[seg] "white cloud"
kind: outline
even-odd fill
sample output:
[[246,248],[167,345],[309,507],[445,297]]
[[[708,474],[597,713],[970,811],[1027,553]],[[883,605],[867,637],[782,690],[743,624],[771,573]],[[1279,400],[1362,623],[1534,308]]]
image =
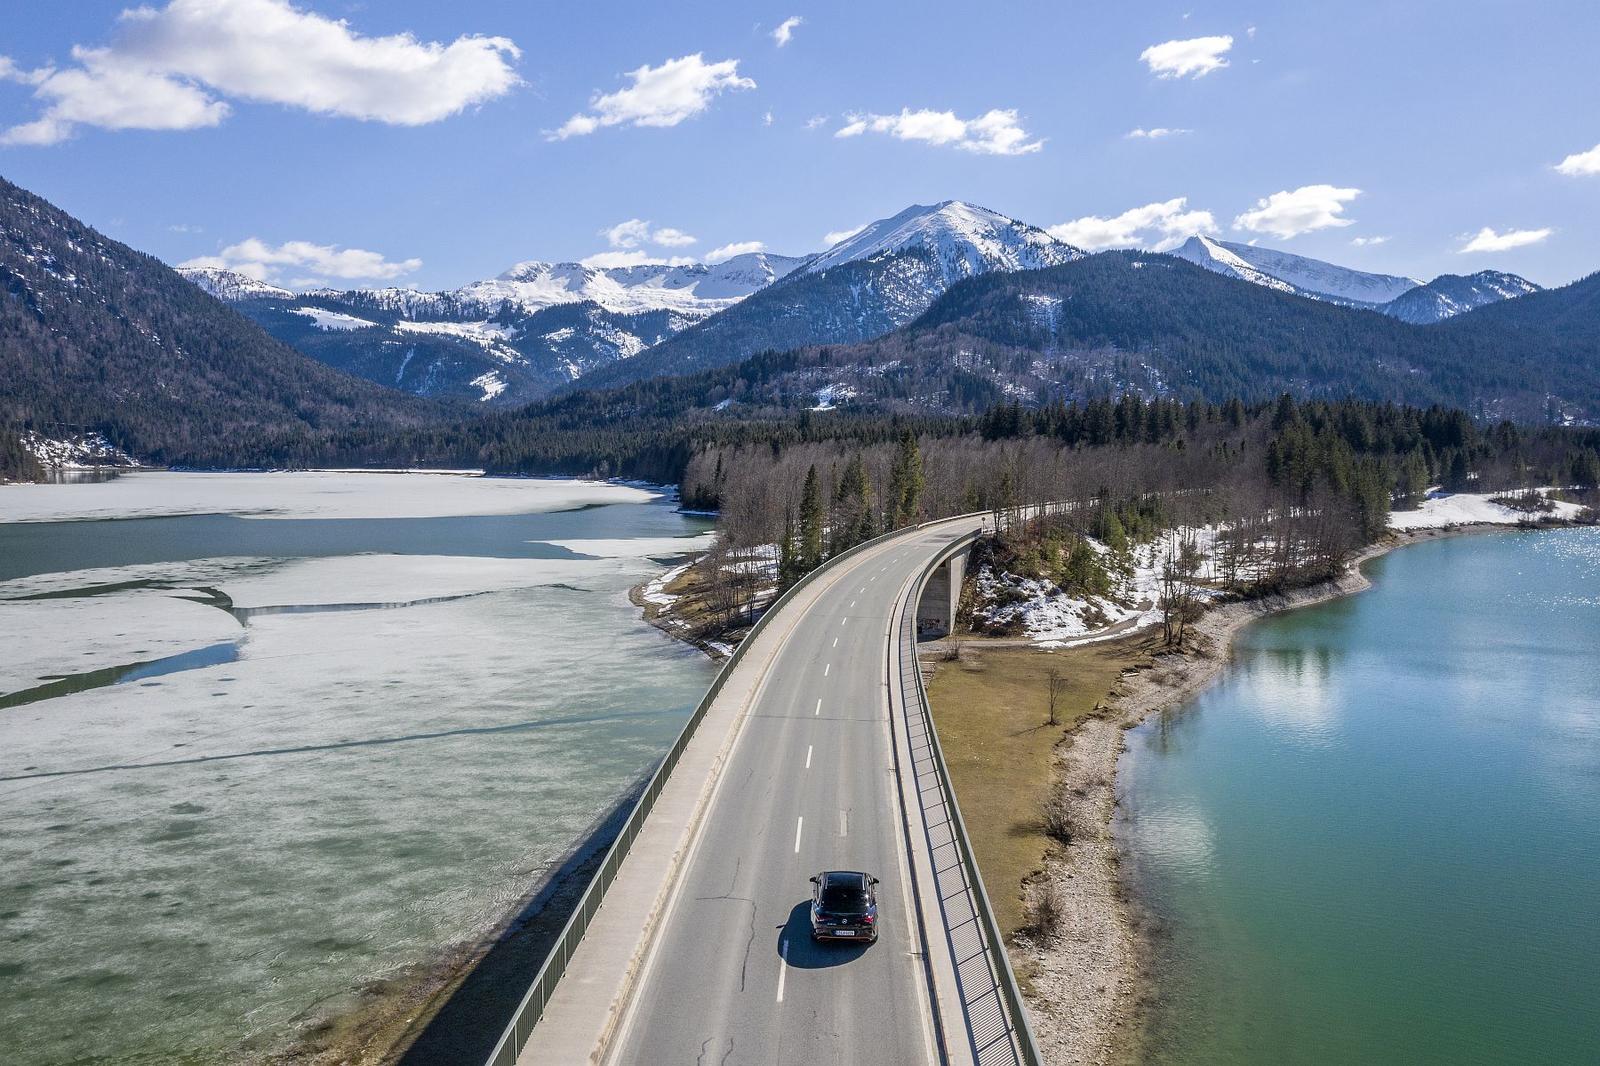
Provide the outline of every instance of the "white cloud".
[[275,246],[254,237],[224,248],[218,255],[197,257],[179,264],[184,267],[218,268],[232,270],[263,281],[274,281],[285,268],[313,272],[320,276],[349,280],[389,280],[421,268],[422,260],[415,258],[398,261],[387,260],[381,253],[359,249],[316,244],[308,241],[289,241]]
[[706,263],[719,263],[735,256],[763,251],[766,247],[763,241],[745,241],[743,242],[733,242],[714,249],[706,254],[705,259]]
[[509,91],[521,82],[510,65],[521,53],[508,38],[464,35],[449,44],[419,41],[409,33],[370,38],[353,32],[347,23],[297,9],[285,0],[172,0],[164,8],[136,7],[122,12],[112,44],[102,47],[73,47],[70,67],[22,72],[9,59],[0,64],[0,76],[31,83],[45,110],[36,120],[6,130],[0,143],[49,144],[68,138],[78,126],[172,130],[215,126],[231,112],[225,97],[297,107],[315,113],[404,125],[430,124]]
[[697,238],[678,229],[670,227],[655,228],[650,221],[634,218],[600,231],[612,249],[636,249],[647,243],[667,247],[679,247],[696,243]]
[[1124,135],[1126,139],[1160,139],[1168,137],[1186,135],[1192,133],[1192,129],[1178,128],[1154,127],[1156,128],[1135,128]]
[[662,227],[653,231],[651,235],[651,242],[661,246],[674,247],[684,246],[696,243],[697,238],[682,231],[671,227]]
[[827,120],[825,116],[819,115],[814,115],[804,123],[804,128],[808,130],[813,130],[825,124]]
[[737,74],[738,59],[706,63],[700,53],[664,61],[659,67],[644,65],[626,74],[634,82],[631,86],[613,93],[596,95],[590,102],[588,113],[577,113],[558,129],[547,136],[553,141],[594,133],[599,128],[625,124],[637,127],[671,127],[708,109],[713,98],[724,91],[756,88],[756,82]]
[[1018,112],[1013,109],[993,109],[973,119],[961,119],[950,111],[917,110],[904,109],[898,115],[854,114],[847,116],[847,124],[835,132],[835,137],[848,138],[869,132],[886,134],[899,139],[953,147],[981,154],[1018,155],[1040,151],[1043,140],[1028,140],[1029,134],[1020,126]]
[[1552,228],[1544,228],[1521,230],[1509,230],[1502,233],[1486,226],[1466,240],[1458,253],[1491,252],[1501,252],[1542,242],[1554,232]]
[[693,257],[674,256],[670,257],[659,257],[642,250],[598,252],[579,261],[581,265],[596,269],[660,265],[665,266],[693,265],[696,261]]
[[650,226],[645,220],[634,218],[601,231],[601,235],[606,237],[609,245],[614,248],[635,248],[648,238]]
[[865,223],[855,227],[826,233],[823,238],[823,244],[825,248],[829,248],[862,232],[869,225]]
[[1336,187],[1326,184],[1318,184],[1278,192],[1257,201],[1255,208],[1236,217],[1233,223],[1235,229],[1267,234],[1283,240],[1324,228],[1350,226],[1355,220],[1342,217],[1346,203],[1360,195],[1361,189]]
[[1234,40],[1230,34],[1169,41],[1146,48],[1139,57],[1157,77],[1166,79],[1186,77],[1199,78],[1230,65],[1224,55],[1232,48]]
[[1088,216],[1050,227],[1048,233],[1088,252],[1115,247],[1147,247],[1157,251],[1166,251],[1176,247],[1191,235],[1201,232],[1215,232],[1217,227],[1214,217],[1209,211],[1187,209],[1187,198],[1180,197],[1134,208],[1112,217]]
[[1251,25],[1246,28],[1246,37],[1253,40],[1257,33],[1257,26]]
[[1561,163],[1555,165],[1555,169],[1560,173],[1571,176],[1583,176],[1600,175],[1600,143],[1588,151],[1568,155]]
[[798,27],[803,24],[804,20],[801,16],[791,16],[785,20],[774,29],[771,34],[778,47],[782,47],[788,44],[792,38],[793,31]]
[[1350,243],[1354,246],[1359,247],[1363,247],[1380,245],[1388,242],[1391,238],[1386,235],[1379,235],[1377,236],[1359,236],[1352,239]]

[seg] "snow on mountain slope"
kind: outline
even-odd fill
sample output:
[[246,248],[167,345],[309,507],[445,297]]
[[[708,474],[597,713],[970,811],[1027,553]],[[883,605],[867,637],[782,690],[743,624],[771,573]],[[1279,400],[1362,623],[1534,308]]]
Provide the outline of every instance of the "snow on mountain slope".
[[178,272],[207,293],[225,302],[254,297],[290,298],[294,295],[291,291],[263,282],[244,274],[222,268],[178,268]]
[[603,365],[628,358],[764,288],[804,263],[805,259],[752,252],[713,264],[592,268],[573,263],[524,262],[496,278],[437,293],[405,288],[319,289],[297,294],[226,270],[182,269],[188,280],[231,304],[281,339],[321,361],[381,383],[427,396],[461,396],[498,404],[522,403]]
[[629,315],[659,309],[704,316],[727,307],[795,270],[805,259],[757,252],[736,256],[718,264],[652,265],[629,267],[593,268],[574,263],[523,262],[494,279],[473,283],[453,291],[458,299],[494,308],[507,301],[527,313],[562,303],[591,301],[610,311]]
[[1516,275],[1498,271],[1486,270],[1469,276],[1442,275],[1427,284],[1408,291],[1381,308],[1385,314],[1415,324],[1429,324],[1486,305],[1540,291],[1540,286]]
[[984,208],[959,201],[947,201],[931,206],[914,205],[889,218],[877,221],[819,255],[803,268],[808,273],[816,273],[848,263],[911,250],[930,252],[940,267],[945,285],[984,272],[1035,269],[1058,265],[1081,257],[1085,253],[1039,229]]
[[1384,305],[1423,283],[1413,278],[1363,272],[1277,250],[1219,240],[1196,234],[1171,254],[1211,270],[1272,288],[1336,302],[1367,306]]
[[292,313],[308,318],[320,329],[344,331],[377,327],[378,323],[347,314],[316,307],[298,307],[293,309]]

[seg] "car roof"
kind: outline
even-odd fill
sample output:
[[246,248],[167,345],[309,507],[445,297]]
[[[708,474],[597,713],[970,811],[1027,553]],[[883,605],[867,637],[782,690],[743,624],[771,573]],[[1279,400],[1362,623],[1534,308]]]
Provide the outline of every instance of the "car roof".
[[853,884],[859,887],[866,885],[869,880],[868,874],[857,871],[825,871],[822,875],[823,883]]

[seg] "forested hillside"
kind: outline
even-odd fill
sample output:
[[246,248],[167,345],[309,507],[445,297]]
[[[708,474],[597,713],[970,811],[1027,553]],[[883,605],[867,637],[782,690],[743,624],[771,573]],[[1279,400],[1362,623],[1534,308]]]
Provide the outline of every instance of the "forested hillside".
[[[1045,270],[985,274],[955,284],[913,322],[866,343],[807,345],[781,373],[767,360],[756,378],[744,370],[723,375],[730,392],[768,403],[827,407],[839,401],[898,411],[972,413],[1017,396],[1034,404],[1130,392],[1184,399],[1269,398],[1285,391],[1300,397],[1356,397],[1402,403],[1455,405],[1487,419],[1595,421],[1600,418],[1600,315],[1594,309],[1597,279],[1480,308],[1436,326],[1416,325],[1377,313],[1309,299],[1207,271],[1171,256],[1106,252]],[[627,375],[696,373],[766,339],[772,349],[804,345],[806,339],[839,334],[861,299],[870,264],[851,264],[836,271],[788,279],[625,364],[600,372],[584,382],[590,390]],[[886,322],[861,316],[857,336],[884,329]],[[827,318],[817,308],[839,308],[837,318]],[[812,289],[837,286],[825,299]]]
[[1573,315],[1572,332],[1560,345],[1547,329],[1502,329],[1501,314],[1523,322],[1538,318],[1539,305],[1579,303],[1587,282],[1470,312],[1439,326],[1415,326],[1368,311],[1332,306],[1212,274],[1176,258],[1115,252],[1044,271],[975,278],[953,288],[906,330],[860,350],[864,362],[908,357],[924,363],[949,363],[966,350],[987,375],[1047,396],[1057,382],[1071,395],[1099,384],[1188,398],[1264,397],[1287,391],[1299,396],[1352,396],[1412,404],[1449,403],[1489,418],[1545,419],[1553,405],[1578,418],[1600,419],[1600,318]]
[[27,191],[0,180],[0,409],[0,422],[32,429],[47,437],[97,431],[123,450],[150,462],[199,466],[288,465],[397,461],[388,433],[439,418],[441,407],[330,370],[284,345],[153,258],[105,237]]

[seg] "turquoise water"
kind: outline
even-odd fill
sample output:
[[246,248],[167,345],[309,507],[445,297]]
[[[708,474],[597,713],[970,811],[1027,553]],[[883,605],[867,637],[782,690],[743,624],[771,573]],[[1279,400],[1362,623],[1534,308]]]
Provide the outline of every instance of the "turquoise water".
[[1241,632],[1230,671],[1189,706],[1133,730],[1120,777],[1125,814],[1118,829],[1131,852],[1136,891],[1153,917],[1159,977],[1142,1057],[1150,1063],[1593,1063],[1600,1060],[1600,529],[1455,538],[1407,548],[1369,565],[1375,588],[1352,597],[1266,619]]

